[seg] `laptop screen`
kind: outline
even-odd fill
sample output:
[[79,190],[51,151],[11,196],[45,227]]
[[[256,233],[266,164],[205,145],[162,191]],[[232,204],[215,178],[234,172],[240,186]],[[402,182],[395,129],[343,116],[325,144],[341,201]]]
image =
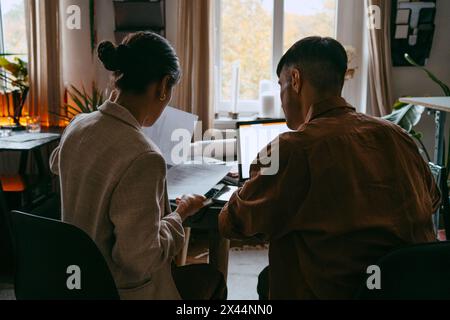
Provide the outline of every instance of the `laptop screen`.
[[259,152],[265,148],[269,144],[282,133],[292,131],[288,128],[285,120],[271,120],[269,121],[259,121],[243,123],[238,123],[238,150],[239,172],[241,181],[246,180],[250,178],[250,167],[252,163],[256,158]]

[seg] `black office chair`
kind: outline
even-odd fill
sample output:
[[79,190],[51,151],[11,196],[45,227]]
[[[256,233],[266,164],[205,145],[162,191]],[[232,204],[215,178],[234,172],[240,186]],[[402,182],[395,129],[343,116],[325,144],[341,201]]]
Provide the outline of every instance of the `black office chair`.
[[13,273],[13,261],[12,246],[10,232],[6,216],[8,211],[1,184],[0,181],[0,283],[12,283]]
[[424,244],[411,246],[394,251],[388,254],[379,261],[376,265],[380,267],[381,275],[381,290],[369,290],[365,282],[357,294],[357,299],[368,300],[446,300],[450,299],[450,242],[435,242],[437,243]]
[[[433,222],[436,234],[438,235],[441,225],[445,230],[447,240],[450,240],[450,203],[448,195],[449,193],[448,187],[447,176],[447,168],[439,166],[429,162],[429,167],[435,179],[437,185],[442,195],[446,195],[448,196],[442,196],[441,205],[437,212],[433,216]],[[443,227],[441,221],[441,217],[443,221]]]
[[[15,282],[15,291],[17,300],[118,300],[119,296],[111,273],[102,255],[95,244],[86,233],[75,227],[64,223],[19,212],[11,212],[9,216],[13,239],[13,246],[16,259]],[[77,270],[71,269],[72,265],[79,269],[81,288],[74,289],[72,285],[77,283],[75,278]]]

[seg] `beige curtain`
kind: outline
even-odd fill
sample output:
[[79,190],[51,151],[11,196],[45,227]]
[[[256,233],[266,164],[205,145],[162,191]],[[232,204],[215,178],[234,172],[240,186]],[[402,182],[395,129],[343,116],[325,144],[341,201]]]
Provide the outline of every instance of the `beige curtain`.
[[62,88],[61,81],[59,23],[59,0],[26,0],[27,30],[29,57],[30,91],[28,102],[29,113],[32,115],[39,115],[43,124],[47,126],[56,126],[60,123],[57,118],[48,112],[59,112],[61,105]]
[[381,15],[381,29],[371,29],[369,40],[369,81],[370,103],[369,113],[375,116],[381,116],[391,113],[393,104],[392,88],[391,84],[392,80],[391,72],[392,66],[390,38],[391,0],[366,0],[368,6],[379,6]]
[[172,104],[179,109],[198,115],[203,124],[203,131],[211,128],[213,120],[212,77],[213,63],[212,44],[213,22],[212,24],[213,1],[209,0],[179,0],[178,15],[178,24],[177,41],[176,45],[182,68],[183,75],[180,83],[175,90],[174,97]]

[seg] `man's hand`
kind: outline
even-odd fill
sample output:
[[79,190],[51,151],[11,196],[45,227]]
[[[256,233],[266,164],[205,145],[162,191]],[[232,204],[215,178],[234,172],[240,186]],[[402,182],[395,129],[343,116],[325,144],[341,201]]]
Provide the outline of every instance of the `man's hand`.
[[176,201],[178,207],[177,207],[176,211],[181,217],[183,221],[184,221],[191,216],[195,214],[201,209],[205,206],[204,204],[207,199],[203,196],[197,195],[184,195],[180,198],[177,198]]

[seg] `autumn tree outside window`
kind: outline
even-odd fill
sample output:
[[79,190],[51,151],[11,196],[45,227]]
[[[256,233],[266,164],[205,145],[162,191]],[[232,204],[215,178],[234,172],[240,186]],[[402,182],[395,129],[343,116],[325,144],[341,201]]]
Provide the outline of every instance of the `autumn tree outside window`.
[[276,65],[284,52],[298,40],[304,37],[316,35],[336,37],[337,0],[217,0],[216,9],[216,35],[215,58],[216,64],[215,73],[216,85],[220,86],[216,91],[221,97],[217,99],[216,112],[230,112],[231,98],[232,64],[236,61],[240,61],[241,77],[239,112],[258,112],[259,86],[261,80],[277,80],[274,72]]

